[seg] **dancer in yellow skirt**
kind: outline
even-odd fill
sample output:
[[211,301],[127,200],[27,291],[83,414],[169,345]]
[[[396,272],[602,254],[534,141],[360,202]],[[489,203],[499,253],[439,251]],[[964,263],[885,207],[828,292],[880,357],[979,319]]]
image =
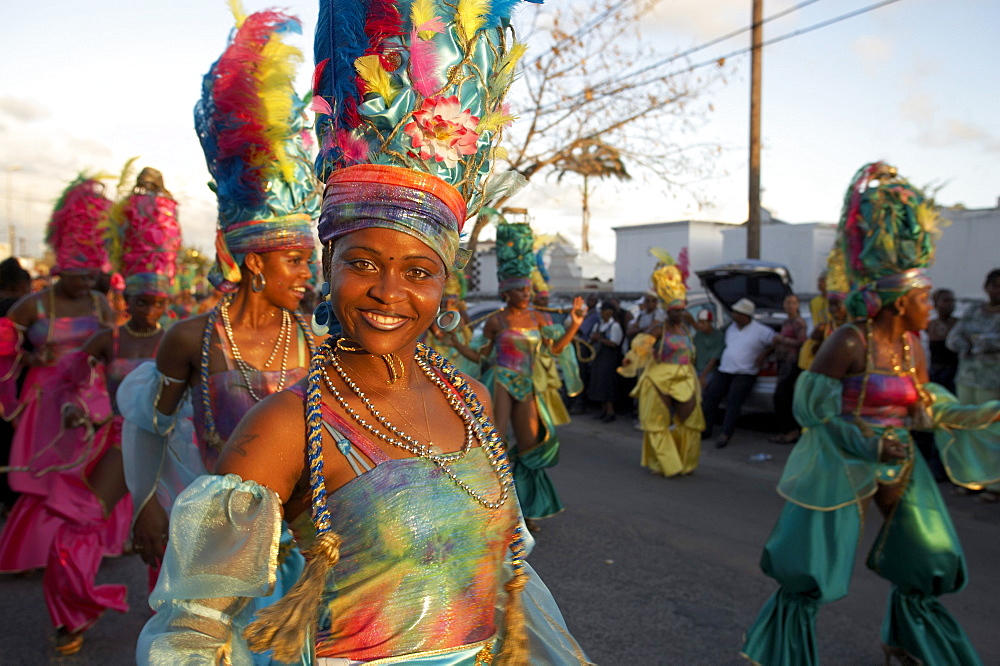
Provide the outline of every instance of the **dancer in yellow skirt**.
[[695,348],[685,319],[686,291],[686,252],[682,251],[679,264],[664,251],[653,249],[653,254],[661,261],[651,277],[656,291],[667,314],[667,321],[656,323],[633,340],[630,352],[619,372],[624,376],[642,374],[630,395],[639,400],[639,414],[643,437],[641,464],[653,473],[668,477],[692,473],[698,467],[701,433],[706,427],[701,407],[700,386],[694,367]]

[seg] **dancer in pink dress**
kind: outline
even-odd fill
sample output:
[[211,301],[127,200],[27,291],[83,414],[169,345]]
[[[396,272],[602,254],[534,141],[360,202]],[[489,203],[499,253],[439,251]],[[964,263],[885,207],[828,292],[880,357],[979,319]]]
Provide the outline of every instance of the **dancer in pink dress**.
[[[40,400],[45,387],[59,376],[59,365],[70,352],[80,347],[91,335],[113,319],[106,299],[93,289],[98,273],[109,269],[107,253],[98,227],[111,203],[103,194],[103,187],[98,181],[81,176],[70,185],[57,203],[46,236],[57,257],[53,273],[58,276],[53,286],[21,299],[0,322],[0,404],[4,418],[16,421],[8,471],[11,488],[21,493],[0,536],[0,572],[15,572],[45,567],[60,519],[45,507],[53,495],[52,476],[85,467],[92,459],[90,449],[79,446],[79,438],[68,436],[61,418],[44,414],[45,408],[58,410],[61,403],[51,399]],[[16,386],[17,376],[22,366],[30,367],[19,395]],[[102,413],[100,403],[89,407],[96,417]]]
[[[106,609],[128,611],[125,585],[95,585],[95,579],[105,553],[119,552],[131,528],[132,503],[126,489],[121,451],[122,418],[115,402],[117,389],[126,376],[139,365],[154,358],[163,335],[161,323],[173,285],[181,239],[175,202],[163,185],[162,175],[154,169],[142,169],[132,193],[113,208],[108,227],[119,255],[111,257],[123,276],[128,319],[121,326],[97,332],[79,351],[69,354],[60,366],[63,371],[51,390],[67,397],[60,399],[63,426],[79,438],[95,433],[90,448],[92,455],[82,474],[77,470],[55,476],[59,493],[53,493],[47,508],[63,518],[51,548],[43,582],[46,603],[56,632],[56,649],[63,654],[74,654],[82,648],[84,631],[95,623]],[[88,395],[101,402],[107,418],[98,426]],[[103,543],[110,536],[117,540],[109,544]]]

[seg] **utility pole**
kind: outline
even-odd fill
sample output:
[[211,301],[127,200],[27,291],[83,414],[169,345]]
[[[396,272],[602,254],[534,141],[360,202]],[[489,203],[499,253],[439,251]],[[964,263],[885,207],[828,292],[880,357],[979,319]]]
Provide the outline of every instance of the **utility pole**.
[[761,77],[763,0],[752,0],[752,51],[751,74],[750,125],[749,186],[747,232],[747,258],[760,259],[760,227],[761,223],[760,184]]

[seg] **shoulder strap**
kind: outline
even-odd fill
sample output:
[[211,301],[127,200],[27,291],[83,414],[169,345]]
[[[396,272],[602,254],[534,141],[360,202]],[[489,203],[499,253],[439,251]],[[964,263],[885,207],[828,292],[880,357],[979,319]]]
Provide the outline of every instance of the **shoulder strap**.
[[[327,403],[323,401],[321,408],[325,421],[328,425],[327,431],[336,439],[339,433],[360,450],[373,462],[378,465],[391,459],[367,437],[358,431],[340,415],[333,411]],[[305,387],[303,382],[299,382],[288,389],[305,401]],[[350,460],[351,456],[344,449],[342,443],[338,441],[338,448]]]

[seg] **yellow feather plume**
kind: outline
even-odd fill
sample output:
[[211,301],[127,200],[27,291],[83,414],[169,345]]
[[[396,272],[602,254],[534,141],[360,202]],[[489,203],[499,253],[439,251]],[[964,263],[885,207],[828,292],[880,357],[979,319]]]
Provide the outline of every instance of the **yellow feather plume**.
[[456,9],[455,17],[459,34],[463,39],[467,43],[472,41],[477,33],[483,26],[485,22],[484,14],[487,14],[489,6],[489,0],[460,0]]
[[247,15],[243,7],[241,0],[229,0],[228,4],[235,19],[237,29],[241,27],[246,19]]
[[[268,140],[277,159],[277,165],[285,182],[291,182],[294,177],[294,164],[289,158],[284,145],[284,140],[292,133],[290,126],[294,109],[292,96],[288,95],[288,90],[294,83],[297,65],[303,58],[301,51],[282,42],[277,38],[271,38],[262,50],[262,61],[255,74],[260,83],[260,96],[266,120]],[[266,164],[267,156],[260,155],[260,164]]]
[[[411,22],[414,27],[420,26],[437,17],[437,9],[433,0],[414,0],[411,9]],[[425,30],[419,32],[418,35],[422,40],[432,39],[435,31]]]
[[527,48],[525,44],[518,42],[513,45],[510,49],[499,58],[495,66],[495,75],[489,86],[489,93],[491,97],[496,98],[502,97],[513,81],[517,70],[517,64],[526,52]]
[[495,131],[501,127],[516,120],[518,117],[511,114],[505,114],[501,112],[493,112],[485,115],[481,118],[477,126],[477,132],[481,133],[489,131]]
[[493,160],[507,160],[509,155],[508,150],[501,146],[495,146],[492,151],[491,156]]
[[378,55],[366,55],[355,60],[354,66],[359,75],[365,82],[369,91],[380,95],[385,101],[387,106],[391,105],[399,91],[397,86],[393,85],[388,73],[383,67]]

